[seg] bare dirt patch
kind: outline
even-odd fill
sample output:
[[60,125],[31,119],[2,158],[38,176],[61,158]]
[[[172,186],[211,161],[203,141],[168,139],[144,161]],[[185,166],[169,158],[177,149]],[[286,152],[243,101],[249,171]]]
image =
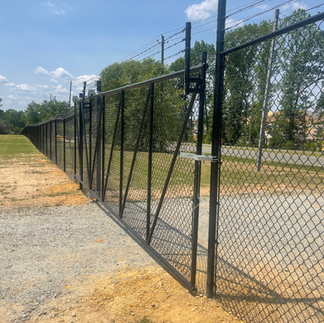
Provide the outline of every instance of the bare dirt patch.
[[132,268],[124,268],[113,273],[109,277],[105,276],[93,277],[78,290],[83,294],[72,301],[58,302],[51,304],[52,311],[38,318],[38,322],[47,322],[48,317],[52,317],[51,322],[69,323],[73,320],[80,320],[80,322],[96,322],[100,323],[105,322],[140,322],[144,317],[147,318],[147,322],[159,322],[163,323],[178,322],[240,322],[237,318],[223,311],[219,304],[213,300],[201,295],[193,296],[182,286],[159,267],[149,267],[144,269]]
[[4,160],[0,160],[0,209],[4,208],[21,207],[33,207],[69,205],[77,205],[89,203],[89,199],[79,190],[79,186],[71,181],[65,173],[41,154],[33,154],[22,157]]

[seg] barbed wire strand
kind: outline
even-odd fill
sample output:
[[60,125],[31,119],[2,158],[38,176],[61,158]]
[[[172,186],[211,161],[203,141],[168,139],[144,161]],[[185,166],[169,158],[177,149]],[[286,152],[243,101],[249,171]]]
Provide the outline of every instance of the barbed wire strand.
[[251,19],[256,17],[273,10],[279,7],[286,5],[286,4],[295,2],[297,2],[293,0],[289,0],[281,4],[275,6],[269,9],[263,11],[259,13],[243,19],[236,24],[230,27],[225,28],[225,31],[233,28]]

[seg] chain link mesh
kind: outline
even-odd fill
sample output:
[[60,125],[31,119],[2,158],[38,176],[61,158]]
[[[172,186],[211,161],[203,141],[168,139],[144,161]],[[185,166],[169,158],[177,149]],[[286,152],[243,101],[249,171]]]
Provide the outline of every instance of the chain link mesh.
[[[226,55],[222,128],[222,161],[220,185],[220,207],[217,250],[216,293],[225,308],[247,322],[324,322],[324,261],[323,166],[324,162],[323,145],[323,83],[324,62],[323,58],[324,40],[321,22],[305,26],[278,37],[275,42],[274,55],[268,93],[265,94],[269,65],[270,40]],[[291,23],[288,17],[283,25]]]

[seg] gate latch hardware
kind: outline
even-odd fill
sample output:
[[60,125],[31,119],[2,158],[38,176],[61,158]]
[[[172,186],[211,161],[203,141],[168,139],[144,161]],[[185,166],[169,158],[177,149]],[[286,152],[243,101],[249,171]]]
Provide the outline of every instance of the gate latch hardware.
[[211,161],[215,159],[215,157],[213,156],[199,155],[191,153],[188,153],[180,152],[180,157],[191,159],[198,161]]

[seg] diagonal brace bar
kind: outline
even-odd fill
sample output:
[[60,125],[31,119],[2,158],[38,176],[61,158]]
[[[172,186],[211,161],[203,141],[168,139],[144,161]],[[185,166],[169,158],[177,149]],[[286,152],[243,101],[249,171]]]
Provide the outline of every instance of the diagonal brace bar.
[[162,206],[164,199],[173,170],[180,148],[183,136],[186,130],[187,125],[196,97],[197,93],[193,93],[189,105],[184,121],[182,128],[173,157],[166,180],[164,186],[159,203],[157,207],[156,214],[155,214],[150,234],[147,240],[147,243],[150,244],[152,237],[154,231],[156,226],[157,222]]
[[133,171],[135,164],[137,154],[139,143],[141,138],[144,125],[144,123],[148,108],[150,97],[151,91],[149,88],[148,92],[145,106],[142,117],[140,128],[138,134],[137,140],[135,145],[133,158],[130,171],[126,188],[123,202],[120,214],[120,218],[122,218],[125,206],[128,193]]

